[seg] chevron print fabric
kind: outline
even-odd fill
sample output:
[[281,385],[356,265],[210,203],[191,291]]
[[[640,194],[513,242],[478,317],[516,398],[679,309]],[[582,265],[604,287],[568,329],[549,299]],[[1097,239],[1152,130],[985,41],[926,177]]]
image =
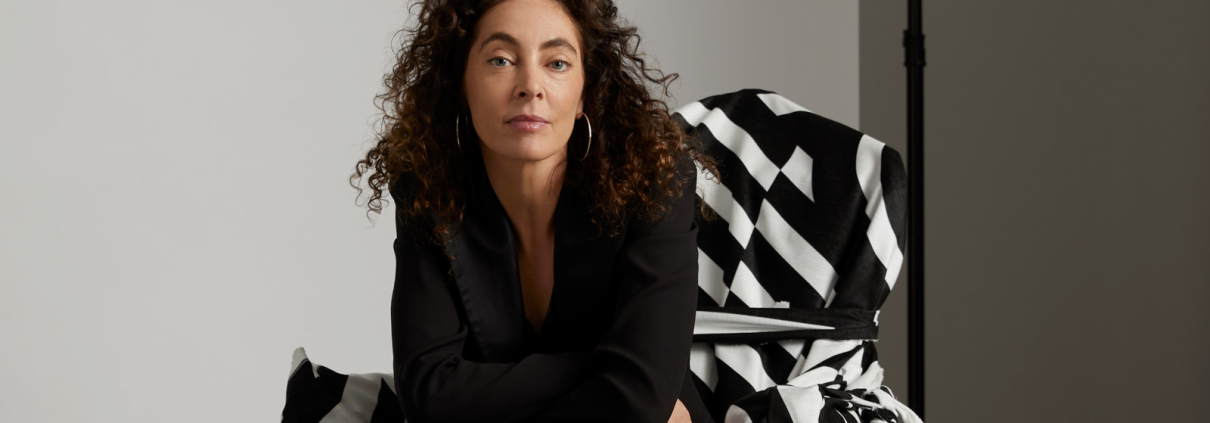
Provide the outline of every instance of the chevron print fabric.
[[343,374],[335,372],[326,367],[312,363],[300,346],[293,352],[292,371],[287,384],[286,402],[282,416],[282,423],[397,423],[405,421],[394,390],[392,373]]
[[705,153],[718,161],[721,180],[709,180],[699,164],[698,197],[721,218],[699,224],[699,302],[690,365],[695,384],[716,420],[728,423],[755,422],[920,422],[919,418],[881,385],[884,376],[875,351],[878,310],[889,295],[902,266],[905,237],[906,175],[898,153],[878,140],[817,114],[773,92],[756,88],[704,98],[679,108],[673,116],[686,133],[701,139]]

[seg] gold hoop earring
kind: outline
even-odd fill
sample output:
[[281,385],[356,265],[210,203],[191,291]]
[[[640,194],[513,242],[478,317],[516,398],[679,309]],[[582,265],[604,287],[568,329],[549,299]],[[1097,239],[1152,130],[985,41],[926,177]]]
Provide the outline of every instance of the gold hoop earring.
[[459,124],[461,112],[458,112],[457,116],[456,117],[456,140],[458,148],[460,153],[462,153],[462,150],[460,144],[460,137],[459,130],[460,126]]
[[583,157],[579,158],[579,161],[584,161],[589,153],[591,148],[592,132],[591,123],[586,114],[584,114],[584,118],[588,126],[588,145],[586,149],[585,153]]

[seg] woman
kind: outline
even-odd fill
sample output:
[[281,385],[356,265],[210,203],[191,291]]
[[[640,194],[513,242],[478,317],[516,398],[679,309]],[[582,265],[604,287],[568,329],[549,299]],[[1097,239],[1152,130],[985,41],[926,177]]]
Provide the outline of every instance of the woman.
[[694,159],[715,176],[714,166],[673,123],[664,102],[650,98],[641,77],[665,85],[677,75],[651,78],[637,50],[637,29],[619,25],[615,7],[610,0],[521,0],[443,1],[424,1],[416,28],[386,82],[388,91],[380,96],[386,124],[376,146],[360,161],[351,182],[369,170],[370,210],[380,212],[384,184],[397,205],[396,276],[391,309],[396,393],[409,422],[616,421],[634,422],[711,421],[687,370],[697,293],[697,259],[694,196],[697,178]]

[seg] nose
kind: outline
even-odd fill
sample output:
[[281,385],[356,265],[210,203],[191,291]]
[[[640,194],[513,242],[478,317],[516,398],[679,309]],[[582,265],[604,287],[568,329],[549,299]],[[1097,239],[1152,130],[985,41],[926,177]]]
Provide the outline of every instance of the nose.
[[[518,80],[515,94],[518,98],[525,99],[529,97],[540,98],[544,97],[543,80],[545,76],[542,72],[541,65],[535,60],[531,60],[524,66],[520,66],[518,73]],[[537,69],[533,68],[537,65]]]

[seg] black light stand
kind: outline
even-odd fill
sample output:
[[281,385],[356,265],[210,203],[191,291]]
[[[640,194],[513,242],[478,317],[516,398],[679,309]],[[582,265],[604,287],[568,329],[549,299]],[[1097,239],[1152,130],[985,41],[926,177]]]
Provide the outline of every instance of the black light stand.
[[903,43],[905,48],[908,80],[908,136],[907,140],[908,162],[908,258],[908,383],[909,406],[922,420],[925,416],[925,406],[924,266],[924,174],[923,115],[924,111],[923,90],[923,72],[925,64],[924,36],[922,32],[921,0],[908,0],[908,29],[904,31]]

